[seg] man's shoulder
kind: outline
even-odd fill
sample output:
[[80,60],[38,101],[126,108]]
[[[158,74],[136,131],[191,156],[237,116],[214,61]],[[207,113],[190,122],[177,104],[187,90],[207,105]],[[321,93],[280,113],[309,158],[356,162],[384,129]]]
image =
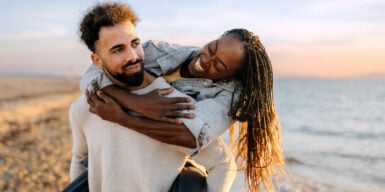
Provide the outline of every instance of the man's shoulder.
[[70,108],[70,114],[72,114],[74,116],[84,115],[88,113],[89,111],[89,106],[87,102],[86,98],[83,94],[82,96],[80,96],[73,101]]

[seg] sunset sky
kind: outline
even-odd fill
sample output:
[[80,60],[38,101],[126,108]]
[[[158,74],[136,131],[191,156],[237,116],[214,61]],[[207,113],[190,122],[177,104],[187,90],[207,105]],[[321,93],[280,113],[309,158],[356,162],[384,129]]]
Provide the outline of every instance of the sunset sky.
[[[143,42],[150,39],[165,40],[174,43],[201,46],[207,42],[221,35],[224,31],[234,28],[246,28],[259,35],[269,54],[274,67],[275,76],[346,77],[377,74],[385,74],[385,0],[299,0],[253,1],[239,0],[235,1],[225,0],[210,0],[180,1],[130,0],[125,2],[131,5],[141,19],[137,29]],[[1,0],[0,5],[0,74],[18,74],[81,75],[90,63],[89,57],[90,53],[84,45],[80,42],[77,31],[83,13],[98,1],[86,0],[47,1],[39,0],[30,1],[14,0]]]

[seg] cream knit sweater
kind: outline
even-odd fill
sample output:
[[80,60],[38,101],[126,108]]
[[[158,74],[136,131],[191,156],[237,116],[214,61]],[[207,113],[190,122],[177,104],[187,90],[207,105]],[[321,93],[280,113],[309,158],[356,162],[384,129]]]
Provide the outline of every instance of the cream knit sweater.
[[[89,183],[90,191],[123,192],[123,191],[134,192],[167,192],[174,180],[182,169],[191,149],[178,146],[166,144],[114,123],[102,120],[100,117],[89,112],[89,107],[84,96],[81,96],[73,102],[70,111],[70,123],[73,135],[73,147],[72,151],[73,155],[71,163],[70,176],[72,181],[84,171],[80,166],[80,161],[88,156],[89,160]],[[204,166],[208,174],[207,180],[209,191],[228,191],[235,178],[236,172],[236,166],[231,154],[227,146],[222,139],[218,137],[206,147],[201,149],[199,153],[193,158],[196,162]],[[157,88],[166,88],[170,86],[165,82],[163,78],[157,78],[151,85],[143,89],[135,91],[135,94],[145,94]],[[185,95],[176,90],[169,96],[173,97]]]

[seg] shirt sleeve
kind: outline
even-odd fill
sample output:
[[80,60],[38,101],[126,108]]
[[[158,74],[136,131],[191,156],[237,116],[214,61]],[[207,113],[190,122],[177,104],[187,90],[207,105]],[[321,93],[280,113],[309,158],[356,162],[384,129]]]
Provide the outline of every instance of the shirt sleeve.
[[80,162],[86,158],[87,158],[88,151],[87,149],[87,145],[84,133],[83,134],[82,128],[81,117],[84,117],[85,113],[82,113],[81,109],[79,105],[80,102],[79,102],[81,98],[77,98],[71,106],[69,114],[69,119],[70,125],[72,132],[73,141],[72,154],[72,158],[70,168],[70,180],[72,181],[75,179],[85,171]]
[[93,92],[95,86],[97,86],[98,89],[101,89],[109,85],[112,85],[113,83],[108,77],[103,70],[99,69],[95,64],[91,64],[90,66],[82,77],[80,83],[80,89],[83,94],[85,94],[86,90]]

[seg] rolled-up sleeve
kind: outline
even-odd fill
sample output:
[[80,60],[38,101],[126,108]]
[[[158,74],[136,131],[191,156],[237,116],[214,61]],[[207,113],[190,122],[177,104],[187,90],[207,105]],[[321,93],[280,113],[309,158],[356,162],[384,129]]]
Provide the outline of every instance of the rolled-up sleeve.
[[113,83],[107,76],[104,71],[98,68],[97,67],[95,64],[91,64],[90,66],[82,77],[80,83],[80,89],[83,94],[85,94],[86,90],[87,90],[91,91],[92,87],[92,83],[96,83],[99,89],[101,89],[109,85],[112,85]]

